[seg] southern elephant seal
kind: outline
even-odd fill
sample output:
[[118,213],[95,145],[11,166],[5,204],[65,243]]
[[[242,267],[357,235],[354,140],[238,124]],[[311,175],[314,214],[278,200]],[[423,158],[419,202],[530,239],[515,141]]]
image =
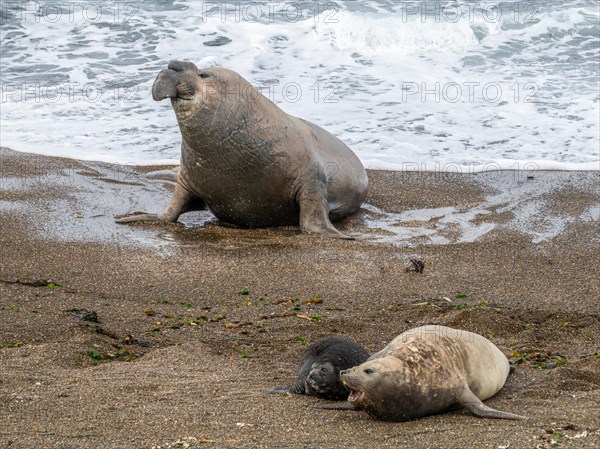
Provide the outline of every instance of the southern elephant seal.
[[350,238],[337,230],[331,223],[357,211],[366,198],[368,183],[366,171],[357,156],[341,141],[317,125],[285,113],[237,73],[223,68],[198,69],[192,62],[173,61],[157,76],[152,89],[153,98],[158,101],[169,98],[176,115],[182,137],[180,168],[174,194],[166,209],[160,214],[133,214],[120,218],[116,222],[153,221],[175,222],[182,213],[208,207],[220,221],[243,227],[259,227],[299,225],[303,232],[342,238]]
[[361,409],[379,419],[390,421],[404,421],[444,411],[454,405],[463,405],[476,416],[488,418],[523,419],[520,415],[494,410],[481,402],[495,395],[503,386],[510,370],[508,360],[500,350],[488,340],[476,333],[434,325],[429,325],[412,329],[399,335],[382,350],[372,355],[365,363],[340,373],[341,381],[351,392],[346,402],[322,408]]
[[369,356],[368,352],[360,345],[352,340],[341,336],[332,335],[318,339],[308,346],[303,355],[295,384],[276,388],[268,391],[272,393],[290,393],[316,396],[327,399],[341,400],[348,397],[349,391],[340,383],[339,372],[366,362]]

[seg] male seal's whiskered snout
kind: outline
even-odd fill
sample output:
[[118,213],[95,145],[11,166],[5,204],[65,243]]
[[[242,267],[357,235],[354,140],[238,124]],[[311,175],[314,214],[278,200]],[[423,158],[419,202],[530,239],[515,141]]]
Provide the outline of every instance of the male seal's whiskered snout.
[[192,84],[184,82],[179,82],[176,87],[177,94],[177,98],[188,100],[193,98],[196,92],[195,88]]

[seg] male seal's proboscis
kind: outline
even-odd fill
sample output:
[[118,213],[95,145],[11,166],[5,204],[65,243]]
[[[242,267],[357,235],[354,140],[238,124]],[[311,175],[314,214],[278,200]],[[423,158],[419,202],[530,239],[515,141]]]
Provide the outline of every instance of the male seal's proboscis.
[[172,61],[157,77],[152,88],[153,98],[158,101],[169,97],[176,115],[182,137],[180,168],[173,197],[162,214],[133,214],[120,218],[116,222],[155,221],[174,222],[186,211],[208,208],[223,222],[248,228],[293,225],[299,225],[303,232],[319,234],[340,238],[351,238],[336,229],[331,223],[357,211],[366,198],[368,181],[365,169],[351,149],[333,135],[316,125],[286,113],[235,72],[222,68],[199,69],[191,62]]
[[372,355],[365,363],[340,373],[342,383],[351,391],[346,402],[321,407],[340,409],[362,409],[378,419],[390,421],[404,421],[445,411],[454,405],[462,405],[476,416],[486,418],[523,419],[518,415],[496,410],[485,405],[482,401],[493,396],[503,387],[510,370],[507,358],[493,343],[478,334],[436,325],[429,325],[410,330],[399,335],[382,350]]

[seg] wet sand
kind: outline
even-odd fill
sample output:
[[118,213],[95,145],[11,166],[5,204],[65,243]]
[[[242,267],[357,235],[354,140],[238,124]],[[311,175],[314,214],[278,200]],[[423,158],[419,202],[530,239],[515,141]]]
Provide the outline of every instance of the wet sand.
[[[170,198],[170,186],[144,178],[145,169],[21,154],[2,148],[0,156],[0,218],[2,254],[0,276],[0,448],[305,447],[525,448],[554,447],[598,448],[600,439],[600,172],[489,172],[476,175],[370,171],[370,195],[363,211],[335,226],[358,237],[357,241],[340,241],[299,234],[296,228],[245,230],[222,227],[207,213],[187,213],[180,224],[116,225],[112,216],[134,211],[160,211]],[[292,382],[304,344],[331,332],[353,337],[373,353],[404,330],[429,323],[465,329],[484,335],[496,344],[517,367],[502,391],[486,403],[495,408],[527,416],[525,421],[482,420],[458,410],[405,423],[377,422],[364,413],[312,409],[318,398],[265,394],[267,388]],[[426,262],[423,274],[404,270],[411,257]]]

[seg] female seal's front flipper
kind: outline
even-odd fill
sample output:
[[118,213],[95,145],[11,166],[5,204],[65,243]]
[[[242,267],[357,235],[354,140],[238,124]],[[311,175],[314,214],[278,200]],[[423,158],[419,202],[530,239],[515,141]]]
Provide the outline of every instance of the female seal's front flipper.
[[207,207],[203,201],[184,187],[182,183],[178,181],[175,188],[174,194],[165,210],[160,214],[151,214],[147,213],[135,214],[129,214],[116,219],[116,223],[127,223],[144,221],[167,222],[176,222],[182,213],[192,210],[201,210]]
[[466,408],[474,415],[481,418],[489,418],[508,419],[517,420],[526,419],[522,416],[497,410],[487,406],[465,385],[465,387],[458,399],[458,403]]

